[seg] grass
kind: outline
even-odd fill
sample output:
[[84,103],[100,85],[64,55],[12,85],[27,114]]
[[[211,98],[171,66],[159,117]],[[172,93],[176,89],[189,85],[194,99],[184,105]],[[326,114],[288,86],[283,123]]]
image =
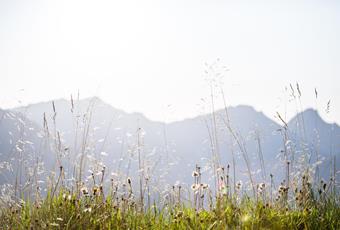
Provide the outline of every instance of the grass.
[[[94,166],[100,170],[84,180],[85,170],[89,168],[86,156],[91,146],[89,138],[92,113],[94,102],[90,102],[89,109],[81,116],[77,113],[76,104],[71,96],[71,109],[74,119],[75,135],[73,153],[80,152],[80,156],[76,160],[72,169],[65,169],[62,164],[64,147],[61,139],[56,120],[56,105],[52,103],[53,110],[52,127],[48,127],[48,121],[44,113],[43,124],[46,142],[50,144],[56,155],[56,171],[49,172],[44,193],[38,182],[38,157],[36,165],[32,165],[34,176],[28,177],[29,193],[23,192],[23,184],[18,184],[21,178],[16,177],[14,186],[9,188],[8,195],[1,191],[0,202],[0,229],[203,229],[340,229],[340,199],[337,188],[335,158],[334,154],[334,164],[329,182],[315,179],[312,163],[306,163],[303,152],[301,161],[295,157],[296,153],[286,148],[289,138],[288,126],[283,117],[278,113],[278,118],[284,124],[280,130],[282,137],[285,178],[277,188],[274,183],[273,175],[270,173],[270,181],[266,181],[267,176],[261,146],[260,134],[256,133],[256,139],[258,147],[258,158],[262,172],[263,182],[259,183],[254,180],[249,157],[244,138],[232,127],[222,89],[221,93],[225,107],[225,116],[223,124],[229,136],[233,155],[233,145],[238,149],[245,163],[249,180],[245,185],[236,181],[235,163],[234,154],[232,164],[224,168],[220,161],[219,143],[217,130],[219,129],[214,110],[214,91],[211,92],[212,110],[211,120],[205,120],[210,141],[211,151],[211,167],[213,178],[213,184],[209,185],[202,181],[203,170],[197,164],[192,174],[194,184],[188,190],[181,184],[170,186],[162,192],[152,179],[157,176],[148,173],[150,166],[146,165],[143,154],[141,128],[137,128],[136,145],[131,147],[136,153],[138,171],[133,179],[120,171],[120,165],[108,183],[105,179],[109,170],[100,164]],[[302,118],[299,130],[303,133],[304,123]],[[15,169],[20,171],[25,172],[22,164]],[[295,91],[291,85],[292,94],[296,100]],[[298,85],[297,90],[300,101],[301,93]],[[19,159],[23,160],[24,154],[20,152]],[[129,157],[128,169],[132,161]],[[167,142],[164,129],[165,144]],[[232,167],[232,177],[229,175]]]
[[136,203],[132,200],[126,200],[114,201],[114,197],[110,196],[106,197],[101,193],[82,195],[78,198],[75,194],[71,194],[67,191],[61,191],[58,195],[52,198],[49,194],[40,204],[32,203],[28,200],[19,206],[6,209],[1,215],[0,223],[2,228],[7,229],[226,229],[230,228],[253,229],[340,229],[340,223],[339,219],[340,213],[340,208],[333,202],[329,201],[321,203],[316,203],[307,208],[293,209],[287,207],[283,208],[273,204],[265,204],[260,201],[255,202],[248,197],[244,197],[239,203],[234,199],[228,199],[224,197],[219,198],[211,210],[202,209],[198,210],[178,204],[171,209],[167,206],[160,208],[155,205],[146,210],[141,211]]

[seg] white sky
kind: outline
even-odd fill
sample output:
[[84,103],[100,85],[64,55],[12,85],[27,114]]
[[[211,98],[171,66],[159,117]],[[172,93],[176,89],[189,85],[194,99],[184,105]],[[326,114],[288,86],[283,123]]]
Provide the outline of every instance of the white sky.
[[[252,105],[272,118],[277,110],[282,112],[285,105],[282,97],[285,86],[291,83],[299,82],[302,90],[302,107],[315,107],[314,86],[319,92],[318,106],[325,119],[340,122],[340,1],[319,0],[293,1],[273,1],[171,0],[164,1],[136,0],[85,1],[59,0],[50,1],[8,0],[0,0],[0,107],[5,108],[63,97],[68,98],[71,93],[76,94],[79,88],[81,97],[98,96],[115,107],[129,112],[136,111],[144,113],[148,118],[155,120],[176,120],[197,115],[202,97],[208,96],[208,85],[204,78],[205,62],[211,63],[220,57],[220,63],[230,68],[224,82],[224,89],[231,105],[244,104]],[[331,113],[327,115],[323,112],[329,99],[331,99]],[[296,106],[290,105],[293,111]]]

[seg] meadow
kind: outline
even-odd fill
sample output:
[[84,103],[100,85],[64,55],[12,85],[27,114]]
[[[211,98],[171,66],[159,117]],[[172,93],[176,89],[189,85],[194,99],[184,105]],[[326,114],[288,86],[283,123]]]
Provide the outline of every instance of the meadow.
[[[55,189],[49,190],[47,196],[38,201],[28,199],[7,208],[2,208],[0,221],[2,229],[340,229],[340,217],[339,196],[330,192],[329,185],[325,183],[317,194],[313,191],[308,177],[303,177],[301,186],[292,191],[287,187],[279,186],[279,195],[272,201],[268,195],[266,184],[259,184],[256,198],[246,195],[241,195],[237,192],[230,192],[227,184],[214,198],[208,185],[202,184],[193,184],[193,199],[190,204],[181,201],[180,187],[174,187],[171,196],[166,204],[162,205],[155,202],[145,206],[140,199],[136,198],[131,188],[131,178],[125,183],[126,192],[120,195],[114,192],[118,189],[113,187],[107,195],[103,191],[103,186],[94,184],[90,187],[83,187],[78,191],[70,191],[60,186],[56,194]],[[209,202],[206,208],[203,203],[206,196]],[[294,200],[289,200],[290,195]],[[199,181],[199,170],[197,177]]]
[[[206,173],[199,164],[194,167],[191,175],[185,175],[194,182],[186,188],[179,184],[170,184],[160,192],[159,187],[146,172],[141,149],[139,127],[138,129],[135,149],[136,155],[136,173],[130,176],[117,172],[115,178],[101,163],[98,171],[89,174],[86,156],[92,111],[90,107],[81,119],[75,116],[78,136],[77,142],[82,150],[76,161],[69,162],[72,168],[64,166],[63,146],[57,127],[56,120],[57,112],[53,101],[52,104],[54,115],[51,121],[44,115],[43,124],[45,137],[53,152],[56,160],[54,169],[45,172],[46,178],[39,177],[39,162],[30,166],[31,173],[24,182],[18,183],[20,174],[13,177],[14,182],[3,188],[1,197],[0,229],[203,229],[340,229],[340,200],[336,174],[336,162],[334,154],[329,178],[325,180],[318,176],[317,164],[306,160],[308,153],[298,153],[303,156],[292,158],[293,154],[287,148],[283,148],[282,155],[284,162],[281,168],[285,176],[277,186],[271,174],[263,176],[268,180],[257,181],[250,169],[249,155],[238,132],[234,129],[228,115],[228,109],[225,105],[225,124],[248,169],[248,182],[237,181],[234,168],[235,158],[232,163],[222,164],[217,147],[215,113],[211,113],[212,127],[210,138],[212,152],[210,164],[212,183],[206,184],[202,176]],[[288,133],[289,127],[281,115],[277,114],[282,123],[282,138],[285,144],[289,139]],[[264,171],[263,155],[259,154],[259,168]],[[71,112],[75,109],[75,103],[71,96],[70,105]],[[25,173],[24,165],[18,164],[22,169],[20,173]],[[42,179],[46,181],[43,187],[38,181]],[[296,93],[301,95],[298,87]],[[26,157],[21,154],[19,159]]]

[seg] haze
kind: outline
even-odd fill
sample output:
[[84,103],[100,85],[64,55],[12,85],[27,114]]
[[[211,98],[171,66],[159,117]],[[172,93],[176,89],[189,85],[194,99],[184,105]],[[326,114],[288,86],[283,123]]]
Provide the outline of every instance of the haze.
[[[230,70],[226,72],[223,86],[230,105],[249,104],[273,118],[276,111],[283,111],[288,107],[288,117],[292,116],[296,107],[285,103],[284,89],[290,82],[294,85],[299,82],[303,95],[301,99],[303,107],[317,107],[325,120],[340,122],[340,44],[340,3],[336,1],[225,1],[218,0],[144,1],[61,1],[31,1],[1,0],[0,8],[0,108],[6,108],[59,98],[69,98],[71,94],[76,95],[79,89],[80,97],[98,96],[113,106],[129,112],[136,111],[144,113],[150,119],[162,121],[179,120],[199,114],[203,98],[209,96],[209,84],[205,79],[205,63],[213,64],[217,58],[221,66],[225,66]],[[331,112],[327,115],[324,108],[331,99]],[[318,90],[318,99],[315,101],[314,88]],[[222,107],[221,103],[217,101],[217,108]]]

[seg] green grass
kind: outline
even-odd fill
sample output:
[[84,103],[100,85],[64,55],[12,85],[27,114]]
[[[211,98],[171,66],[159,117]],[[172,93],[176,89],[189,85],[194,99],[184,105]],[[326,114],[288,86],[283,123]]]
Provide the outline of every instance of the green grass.
[[330,201],[320,203],[316,203],[309,207],[299,208],[280,207],[274,204],[264,204],[260,201],[256,202],[245,196],[240,203],[233,199],[228,199],[224,197],[219,198],[211,210],[202,208],[198,211],[183,204],[176,204],[171,209],[165,205],[163,208],[152,206],[147,210],[141,210],[139,206],[133,201],[126,200],[114,201],[111,196],[104,198],[103,195],[80,196],[79,198],[66,192],[61,191],[58,195],[52,198],[48,196],[39,203],[32,203],[28,200],[20,206],[3,209],[0,219],[0,228],[9,229],[203,229],[233,229],[237,228],[246,229],[340,229],[340,208],[334,202]]

